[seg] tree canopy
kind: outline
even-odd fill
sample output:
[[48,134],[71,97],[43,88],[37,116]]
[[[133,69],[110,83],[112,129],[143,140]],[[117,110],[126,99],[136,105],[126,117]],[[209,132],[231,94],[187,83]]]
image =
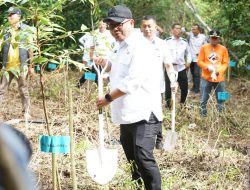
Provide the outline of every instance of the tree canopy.
[[[174,1],[170,0],[135,0],[65,0],[20,0],[16,1],[12,0],[0,0],[0,9],[1,13],[0,17],[1,31],[7,21],[6,16],[6,12],[11,5],[20,7],[23,13],[23,21],[31,25],[35,25],[36,20],[34,11],[43,12],[43,18],[51,17],[51,13],[52,13],[58,16],[49,19],[65,29],[65,31],[79,31],[83,24],[91,30],[100,19],[104,17],[111,6],[122,3],[127,5],[132,10],[136,25],[138,28],[141,18],[145,15],[154,15],[156,18],[159,26],[163,28],[165,32],[165,37],[170,35],[170,28],[172,23],[176,22],[180,23],[189,30],[190,30],[193,23],[201,24],[186,5],[184,0],[178,0]],[[249,11],[250,7],[250,1],[224,0],[191,0],[193,1],[188,0],[192,5],[194,9],[197,13],[210,28],[220,30],[222,34],[224,45],[226,45],[233,54],[232,59],[237,59],[238,67],[246,67],[250,62],[249,42],[250,26],[247,24],[250,20],[250,15]],[[55,43],[55,47],[58,49],[75,49],[79,47],[78,40],[82,34],[82,32],[77,32],[69,38],[65,38]],[[75,59],[80,59],[80,54],[79,57]]]

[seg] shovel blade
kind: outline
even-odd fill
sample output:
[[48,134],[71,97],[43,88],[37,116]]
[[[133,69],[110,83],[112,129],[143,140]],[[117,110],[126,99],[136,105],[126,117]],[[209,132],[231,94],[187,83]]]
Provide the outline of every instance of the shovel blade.
[[177,140],[177,133],[172,131],[167,131],[165,142],[163,148],[165,149],[163,150],[169,151],[173,151],[175,148]]
[[94,149],[92,150],[87,150],[86,153],[87,166],[87,170],[91,178],[97,183],[102,185],[106,184],[110,181],[111,181],[114,176],[116,172],[118,161],[118,153],[117,149],[102,149],[101,154],[99,149]]

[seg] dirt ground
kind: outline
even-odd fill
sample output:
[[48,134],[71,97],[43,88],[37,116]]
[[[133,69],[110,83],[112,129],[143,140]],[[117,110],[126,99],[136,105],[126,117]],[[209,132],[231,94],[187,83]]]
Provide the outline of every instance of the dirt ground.
[[[250,133],[250,120],[249,118],[250,106],[249,96],[250,92],[250,80],[238,79],[235,78],[226,83],[226,89],[231,95],[230,100],[226,102],[226,110],[224,114],[218,114],[214,106],[216,105],[214,95],[209,102],[209,115],[206,119],[200,118],[198,111],[199,97],[189,93],[186,108],[181,108],[177,103],[177,112],[176,123],[178,135],[177,148],[172,152],[167,152],[163,150],[155,150],[155,155],[161,171],[162,179],[162,189],[181,190],[246,190],[250,188],[250,145],[249,141]],[[110,120],[110,112],[109,107],[105,109],[106,126],[105,131],[106,136],[105,141],[107,147],[118,149],[119,157],[117,173],[111,182],[106,185],[101,186],[92,181],[87,172],[85,154],[86,150],[97,146],[98,132],[98,113],[95,106],[95,102],[97,94],[96,85],[91,81],[86,82],[80,89],[75,88],[77,78],[80,76],[78,72],[70,72],[68,77],[64,73],[54,72],[45,74],[45,94],[48,113],[53,135],[69,135],[69,107],[67,89],[67,85],[73,89],[73,115],[75,138],[75,153],[77,180],[79,190],[95,190],[99,189],[126,190],[131,190],[135,189],[135,184],[130,181],[129,165],[127,163],[122,149],[119,143],[119,127],[112,124]],[[26,134],[32,143],[33,147],[33,155],[29,167],[36,174],[37,187],[43,190],[52,189],[52,177],[51,154],[41,152],[39,146],[39,135],[47,135],[48,133],[44,124],[25,123],[21,122],[13,125]],[[17,82],[11,84],[6,100],[1,106],[0,121],[6,121],[23,118],[22,114],[21,103],[17,88]],[[39,81],[39,75],[29,80],[29,87],[32,105],[32,120],[45,121],[42,103],[42,99]],[[57,154],[57,159],[60,183],[61,189],[66,190],[72,189],[72,184],[70,162],[70,158],[69,154]],[[164,108],[164,116],[163,129],[164,135],[170,126],[170,112]]]

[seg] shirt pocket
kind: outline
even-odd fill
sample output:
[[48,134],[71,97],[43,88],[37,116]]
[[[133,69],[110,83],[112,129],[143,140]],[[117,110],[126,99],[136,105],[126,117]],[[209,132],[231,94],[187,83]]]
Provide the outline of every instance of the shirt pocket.
[[120,77],[124,77],[128,75],[129,71],[130,63],[131,65],[132,56],[131,54],[127,54],[125,55],[120,57],[119,61],[118,59],[119,69]]

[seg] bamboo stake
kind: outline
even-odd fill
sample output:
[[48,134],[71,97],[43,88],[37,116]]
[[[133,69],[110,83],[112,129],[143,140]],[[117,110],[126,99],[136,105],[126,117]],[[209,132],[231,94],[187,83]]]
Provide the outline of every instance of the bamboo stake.
[[70,87],[68,91],[69,95],[69,124],[70,140],[71,138],[70,143],[70,154],[71,158],[70,156],[71,162],[71,174],[72,178],[73,190],[77,190],[77,181],[76,177],[75,160],[74,143],[75,143],[74,140],[73,123],[73,105],[72,94],[72,90]]
[[65,68],[65,64],[63,68],[64,70],[64,100],[66,103],[67,99],[67,89],[66,91],[67,87],[67,73],[66,75],[67,65]]
[[[48,116],[46,103],[45,99],[44,86],[44,82],[42,69],[41,67],[40,76],[40,82],[42,94],[43,103],[43,107],[45,116],[46,124],[46,128],[49,136],[51,136],[52,133],[51,132],[50,123],[49,125],[49,120]],[[60,183],[56,183],[60,180],[56,180],[60,178],[59,177],[57,170],[57,166],[56,157],[55,153],[52,153],[52,176],[53,176],[52,180],[53,186],[53,190],[57,190],[59,186],[59,190],[60,188]]]

